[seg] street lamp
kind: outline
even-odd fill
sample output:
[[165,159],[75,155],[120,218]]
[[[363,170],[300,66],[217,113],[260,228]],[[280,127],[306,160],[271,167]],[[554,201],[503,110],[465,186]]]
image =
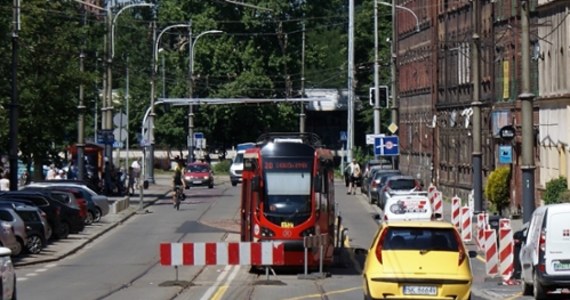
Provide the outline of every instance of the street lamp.
[[[153,170],[154,162],[154,121],[155,83],[158,66],[158,47],[161,38],[163,34],[167,31],[171,29],[178,28],[191,28],[191,24],[176,24],[168,26],[161,31],[154,41],[153,48],[152,72],[150,101],[151,103],[151,110],[149,118],[148,127],[148,135],[147,140],[149,144],[148,147],[148,152],[146,174],[145,174],[149,183],[154,183],[154,174]],[[153,31],[157,27],[153,26]]]
[[116,19],[122,12],[128,8],[143,6],[148,7],[154,6],[154,4],[148,3],[140,3],[127,5],[119,10],[113,18],[112,11],[111,1],[109,1],[106,9],[107,15],[108,36],[107,51],[107,63],[106,67],[107,79],[104,104],[102,108],[104,119],[102,126],[104,130],[105,154],[105,192],[110,192],[109,190],[111,183],[110,167],[112,163],[112,146],[108,140],[111,133],[112,135],[112,115],[113,111],[112,90],[112,62],[114,55],[114,26]]
[[[193,95],[193,87],[194,57],[194,48],[199,38],[207,34],[218,34],[224,32],[220,30],[211,30],[205,31],[197,35],[192,42],[192,34],[191,25],[190,23],[189,38],[189,54],[190,58],[189,63],[189,98],[192,99]],[[188,120],[188,157],[187,159],[189,164],[194,161],[193,149],[194,143],[193,135],[194,135],[193,128],[194,130],[194,120],[193,105],[191,104],[189,105]]]

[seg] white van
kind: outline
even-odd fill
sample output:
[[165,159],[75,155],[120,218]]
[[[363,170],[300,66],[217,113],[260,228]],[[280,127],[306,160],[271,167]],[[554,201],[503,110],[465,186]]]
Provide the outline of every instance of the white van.
[[236,155],[233,160],[229,171],[230,175],[230,179],[232,186],[236,186],[238,183],[242,182],[243,162],[243,156],[246,150],[255,146],[255,143],[246,143],[238,144],[236,148]]
[[433,220],[433,210],[426,192],[421,192],[411,193],[409,192],[405,194],[403,193],[392,194],[386,201],[383,211],[384,214],[383,221],[406,220],[418,220],[428,221]]
[[520,252],[521,274],[521,278],[523,285],[523,293],[526,295],[534,294],[535,299],[548,299],[547,292],[561,288],[570,288],[570,203],[554,204],[538,207],[533,213],[526,236],[526,238]]

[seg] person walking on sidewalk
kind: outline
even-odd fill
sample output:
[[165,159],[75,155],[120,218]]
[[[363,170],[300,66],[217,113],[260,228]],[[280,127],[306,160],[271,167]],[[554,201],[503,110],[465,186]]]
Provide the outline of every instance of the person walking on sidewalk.
[[359,165],[354,158],[349,165],[350,182],[349,183],[347,194],[351,194],[352,193],[354,195],[356,191],[357,183],[361,175],[361,169]]

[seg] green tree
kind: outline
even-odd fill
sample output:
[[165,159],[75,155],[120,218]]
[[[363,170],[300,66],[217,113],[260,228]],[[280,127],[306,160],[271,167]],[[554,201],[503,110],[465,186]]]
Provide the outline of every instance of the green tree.
[[504,208],[508,206],[510,202],[510,167],[500,167],[491,172],[488,178],[485,190],[485,195],[487,199],[493,206],[493,210],[501,214]]
[[563,175],[559,177],[551,180],[546,183],[546,188],[545,192],[543,196],[545,204],[552,204],[565,202],[569,202],[569,195],[568,191],[567,180]]

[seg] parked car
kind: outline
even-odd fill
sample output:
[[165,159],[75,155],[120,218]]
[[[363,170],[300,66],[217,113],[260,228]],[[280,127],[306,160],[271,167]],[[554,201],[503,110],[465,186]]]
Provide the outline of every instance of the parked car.
[[13,191],[0,194],[0,198],[3,200],[21,202],[39,207],[41,209],[46,213],[48,221],[54,232],[53,236],[60,239],[67,238],[70,232],[78,232],[82,231],[84,227],[84,223],[79,214],[79,209],[70,207],[63,203],[44,194],[33,191]]
[[383,208],[386,203],[386,199],[393,193],[404,193],[408,192],[421,191],[421,186],[420,182],[411,176],[403,175],[398,175],[394,176],[390,176],[386,181],[387,182],[383,185],[382,189],[378,190],[378,202],[379,207]]
[[14,255],[17,256],[19,255],[26,249],[27,241],[26,225],[22,219],[15,211],[13,207],[7,206],[0,206],[0,220],[11,224],[15,235],[17,240],[20,245],[18,251],[14,251]]
[[533,295],[535,299],[549,299],[548,292],[562,288],[570,288],[570,224],[568,221],[570,218],[570,203],[539,206],[533,213],[526,237],[525,242],[520,251],[521,277],[524,295]]
[[[0,247],[5,247],[9,249],[12,256],[18,256],[22,251],[21,244],[17,240],[12,226],[9,222],[0,221]],[[0,257],[2,256],[0,253]]]
[[17,289],[16,278],[16,274],[14,266],[11,257],[12,253],[10,249],[5,247],[0,247],[0,275],[2,280],[1,283],[1,291],[2,289],[1,299],[6,300],[15,300],[17,295],[16,291]]
[[34,191],[44,193],[48,196],[61,202],[73,208],[79,209],[80,216],[86,224],[87,212],[87,208],[86,203],[81,204],[76,197],[73,191],[67,190],[62,188],[54,187],[56,188],[43,187],[27,186],[20,190],[23,191]]
[[368,251],[363,270],[363,283],[364,299],[383,299],[389,294],[390,298],[407,299],[470,299],[473,278],[469,257],[474,257],[478,254],[474,251],[468,252],[456,228],[450,222],[430,221],[389,221],[381,224]]
[[210,167],[211,166],[207,163],[194,162],[196,163],[191,163],[187,165],[185,169],[183,178],[185,182],[187,187],[194,186],[208,186],[210,189],[214,187],[214,179],[213,172]]
[[427,193],[423,192],[424,193],[404,194],[400,195],[396,194],[386,199],[385,207],[382,208],[384,214],[383,221],[402,220],[420,220],[429,221],[434,219],[434,213],[428,197],[427,198]]
[[[105,216],[109,213],[110,209],[109,202],[107,196],[98,194],[93,190],[86,185],[79,182],[71,181],[67,182],[54,180],[55,181],[49,181],[35,182],[28,185],[28,187],[34,187],[41,186],[39,187],[62,188],[68,188],[79,189],[84,197],[88,202],[88,213],[93,214],[93,222],[99,222],[101,218]],[[90,202],[96,207],[93,208],[90,203]]]
[[45,214],[37,207],[16,202],[0,201],[0,209],[9,209],[14,211],[24,223],[27,237],[26,246],[26,250],[30,253],[35,254],[40,253],[42,248],[46,245],[49,238],[49,231],[47,221],[40,215]]
[[367,194],[370,204],[374,204],[378,202],[378,189],[385,184],[386,179],[392,176],[397,175],[401,175],[401,172],[399,170],[379,169],[373,169],[373,174],[369,181],[366,185],[368,186],[366,194]]

